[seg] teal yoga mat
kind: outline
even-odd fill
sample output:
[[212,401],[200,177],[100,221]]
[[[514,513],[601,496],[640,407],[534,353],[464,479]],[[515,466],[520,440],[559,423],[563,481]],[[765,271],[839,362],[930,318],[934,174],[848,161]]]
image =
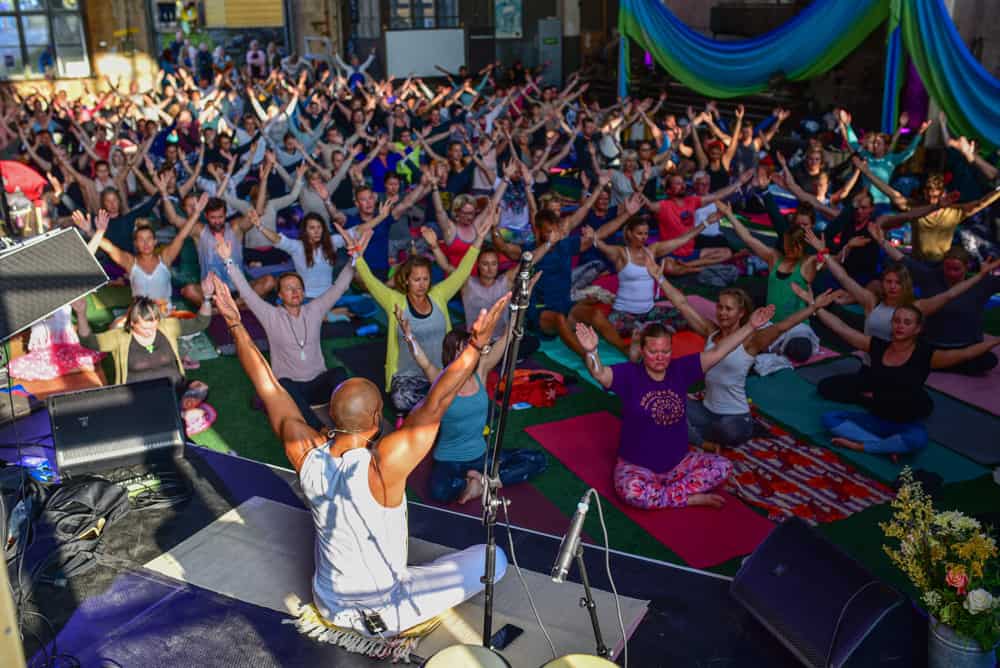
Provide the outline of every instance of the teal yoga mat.
[[[552,360],[573,371],[596,387],[604,389],[590,374],[583,360],[557,338],[543,339],[540,346],[540,351]],[[603,365],[608,366],[627,361],[626,357],[613,346],[602,339],[599,340],[598,354]]]
[[[828,401],[819,396],[814,385],[797,374],[794,370],[788,369],[765,377],[751,376],[747,383],[748,393],[754,405],[762,412],[783,423],[816,443],[829,446],[829,434],[822,425],[821,418],[824,413],[839,410],[859,410],[858,407]],[[917,454],[901,457],[899,464],[894,464],[889,457],[864,453],[840,448],[833,448],[839,453],[886,481],[890,482],[896,479],[903,466],[908,465],[937,473],[948,483],[970,480],[986,474],[989,470],[931,440],[925,449]]]

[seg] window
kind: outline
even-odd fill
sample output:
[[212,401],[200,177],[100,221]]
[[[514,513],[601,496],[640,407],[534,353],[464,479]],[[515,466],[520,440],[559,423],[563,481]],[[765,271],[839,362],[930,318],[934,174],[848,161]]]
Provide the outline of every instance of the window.
[[48,72],[57,77],[88,77],[91,73],[79,0],[0,0],[0,79],[41,78]]
[[408,29],[426,29],[458,27],[459,21],[457,0],[389,0],[389,29],[403,30]]

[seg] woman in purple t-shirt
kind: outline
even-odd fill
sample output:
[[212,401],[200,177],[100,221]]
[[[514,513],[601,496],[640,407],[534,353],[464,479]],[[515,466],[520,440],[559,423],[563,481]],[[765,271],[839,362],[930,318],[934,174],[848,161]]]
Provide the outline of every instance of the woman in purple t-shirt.
[[630,505],[646,509],[702,505],[719,507],[725,502],[722,496],[709,492],[720,485],[731,473],[731,465],[725,457],[700,451],[689,451],[686,412],[687,388],[704,378],[704,374],[773,317],[775,308],[771,305],[754,311],[747,323],[720,341],[711,350],[671,360],[671,333],[658,323],[647,325],[640,334],[641,360],[605,367],[597,355],[598,338],[593,328],[577,323],[576,334],[585,351],[588,370],[594,378],[621,398],[623,415],[618,458],[614,473],[615,489],[621,499]]

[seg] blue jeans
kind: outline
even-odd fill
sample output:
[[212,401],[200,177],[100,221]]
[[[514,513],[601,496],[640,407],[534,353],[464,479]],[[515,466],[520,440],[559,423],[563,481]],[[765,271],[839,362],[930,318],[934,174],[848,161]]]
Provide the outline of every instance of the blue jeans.
[[700,446],[705,440],[724,446],[733,446],[741,444],[750,438],[753,433],[753,424],[749,413],[729,415],[716,414],[705,407],[701,401],[687,399],[687,419],[688,439],[691,444]]
[[913,453],[927,446],[928,436],[924,423],[918,422],[898,423],[883,419],[866,412],[834,411],[823,415],[822,420],[825,428],[836,436],[859,442],[864,446],[864,451],[877,454],[900,453]]
[[[452,502],[460,496],[466,485],[466,473],[472,469],[484,474],[484,457],[464,462],[444,461],[434,460],[431,473],[429,494],[433,500],[446,503]],[[547,457],[542,451],[527,449],[502,449],[499,454],[500,458],[499,478],[505,486],[524,482],[544,471],[547,466]]]

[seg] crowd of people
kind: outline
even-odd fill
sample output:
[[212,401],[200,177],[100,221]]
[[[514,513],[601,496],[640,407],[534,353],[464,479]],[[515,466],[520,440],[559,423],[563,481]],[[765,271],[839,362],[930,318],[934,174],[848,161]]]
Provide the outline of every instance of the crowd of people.
[[[81,343],[112,353],[117,383],[168,375],[190,406],[208,390],[187,381],[177,338],[204,329],[214,312],[224,317],[239,356],[301,480],[317,526],[316,606],[329,622],[370,636],[373,613],[391,636],[456,604],[480,588],[482,549],[451,555],[423,568],[406,567],[403,495],[407,478],[425,456],[433,457],[432,494],[438,501],[467,501],[483,494],[488,374],[499,362],[511,332],[506,305],[518,260],[530,250],[534,269],[525,349],[556,337],[581,358],[594,379],[621,399],[623,422],[613,485],[625,503],[649,510],[725,503],[715,492],[732,471],[721,451],[753,436],[746,377],[807,361],[820,349],[815,320],[865,356],[861,372],[824,380],[819,393],[858,408],[822,416],[837,446],[887,455],[914,452],[928,443],[923,421],[933,408],[923,386],[931,370],[982,375],[998,364],[982,325],[986,303],[1000,289],[990,208],[1000,194],[997,168],[977,153],[974,141],[945,134],[947,171],[917,174],[922,183],[904,196],[898,172],[918,148],[930,121],[904,137],[857,131],[847,110],[832,110],[818,130],[788,127],[790,112],[780,108],[754,126],[740,104],[729,117],[713,101],[679,116],[664,111],[665,97],[600,102],[577,74],[560,86],[536,69],[495,66],[443,74],[437,82],[373,77],[373,55],[328,64],[269,53],[253,43],[243,64],[187,46],[179,35],[152,87],[114,82],[73,99],[63,91],[3,92],[1,142],[49,181],[42,208],[50,226],[77,226],[111,276],[131,289],[133,299],[122,322],[99,334],[88,323],[85,301],[74,304]],[[349,291],[367,294],[386,315],[386,365],[382,387],[325,365],[320,331]],[[718,292],[714,322],[690,304],[677,279],[731,283],[742,273],[760,274],[767,287],[763,306],[735,286]],[[499,468],[503,484],[516,484],[544,471],[547,459],[536,451],[503,451]],[[672,356],[672,334],[688,329],[707,340],[699,355]],[[241,321],[240,304],[255,315],[267,336],[269,363],[257,350]],[[863,309],[863,332],[848,325],[834,311],[853,302]],[[608,367],[597,352],[602,338],[629,359]],[[390,400],[396,429],[383,435],[383,395]],[[762,235],[746,216],[766,216],[775,236]],[[607,274],[618,280],[610,298],[593,284]],[[327,401],[330,427],[311,409]],[[197,310],[195,318],[175,319],[180,309]],[[702,381],[704,398],[687,396]]]

